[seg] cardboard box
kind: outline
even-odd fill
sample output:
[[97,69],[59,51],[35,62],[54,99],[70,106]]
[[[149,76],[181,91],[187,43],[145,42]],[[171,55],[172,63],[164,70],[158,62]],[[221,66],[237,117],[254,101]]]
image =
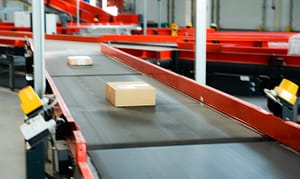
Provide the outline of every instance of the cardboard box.
[[67,61],[68,64],[72,66],[91,66],[93,64],[93,60],[88,56],[68,56]]
[[107,82],[106,85],[106,96],[107,100],[111,102],[114,106],[120,107],[137,106],[154,106],[156,103],[156,92],[155,88],[148,84],[144,82],[140,81],[137,81],[133,82]]

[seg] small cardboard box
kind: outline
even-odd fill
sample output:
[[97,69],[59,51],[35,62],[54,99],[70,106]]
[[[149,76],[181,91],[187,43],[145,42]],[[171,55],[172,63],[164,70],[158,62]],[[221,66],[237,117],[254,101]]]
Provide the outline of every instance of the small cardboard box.
[[67,61],[68,64],[72,66],[91,66],[93,64],[93,60],[88,56],[68,56]]
[[154,106],[156,103],[156,92],[155,88],[148,84],[144,82],[140,81],[137,81],[133,82],[107,82],[106,85],[106,96],[107,100],[111,102],[114,106],[120,107],[137,106]]

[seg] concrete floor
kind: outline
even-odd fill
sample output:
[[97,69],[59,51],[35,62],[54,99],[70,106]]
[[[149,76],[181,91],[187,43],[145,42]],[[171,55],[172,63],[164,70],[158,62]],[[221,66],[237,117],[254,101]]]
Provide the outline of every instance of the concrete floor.
[[6,88],[0,87],[0,129],[1,127],[0,134],[1,145],[0,150],[0,160],[1,158],[0,167],[0,174],[1,178],[12,179],[18,179],[25,178],[25,153],[24,146],[23,137],[19,129],[19,127],[23,122],[24,117],[22,112],[19,106],[19,100],[17,92],[13,92]]

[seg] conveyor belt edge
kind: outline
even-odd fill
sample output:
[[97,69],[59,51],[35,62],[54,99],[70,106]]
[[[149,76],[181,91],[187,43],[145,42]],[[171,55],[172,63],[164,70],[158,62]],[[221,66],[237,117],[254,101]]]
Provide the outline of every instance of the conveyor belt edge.
[[71,135],[69,139],[67,139],[68,145],[73,156],[75,156],[76,162],[79,169],[83,178],[86,179],[90,179],[94,178],[91,170],[89,167],[87,159],[87,150],[86,141],[81,132],[79,126],[73,118],[64,101],[57,88],[56,87],[54,82],[48,73],[46,71],[46,79],[50,86],[52,91],[55,95],[58,100],[58,104],[62,113],[65,117],[67,121],[71,124],[73,132],[73,136],[72,137]]

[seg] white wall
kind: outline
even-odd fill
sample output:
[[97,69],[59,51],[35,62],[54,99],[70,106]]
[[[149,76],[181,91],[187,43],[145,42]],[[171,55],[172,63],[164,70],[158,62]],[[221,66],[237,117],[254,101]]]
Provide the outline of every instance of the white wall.
[[[171,17],[170,18],[170,22],[169,21],[167,12],[168,14],[169,10],[168,12],[167,1],[169,0],[161,0],[162,2],[162,7],[161,22],[175,23],[180,26],[185,27],[187,22],[192,22],[192,0],[174,0],[174,9],[170,11],[170,12],[169,16],[172,16],[173,13],[173,17]],[[156,0],[147,0],[147,7],[148,7],[147,11],[148,21],[151,21],[158,22],[159,12],[158,1]],[[143,14],[144,12],[144,0],[136,0],[136,4],[135,9],[137,14]],[[174,17],[173,21],[171,19]]]
[[265,4],[264,13],[265,17],[264,18],[264,24],[263,22],[264,27],[264,31],[275,31],[275,22],[276,12],[278,12],[278,8],[279,8],[275,1],[273,0],[265,0]]
[[292,7],[292,0],[281,0],[281,12],[280,16],[281,20],[280,28],[281,26],[281,31],[284,31],[291,30],[291,17],[292,11],[291,13]]
[[[159,12],[158,4],[159,4],[157,0],[147,0],[147,8],[148,6],[147,13],[147,17],[148,21],[158,22]],[[167,19],[167,0],[161,0],[162,5],[161,22],[165,22],[169,21]],[[137,14],[139,14],[143,15],[144,13],[144,0],[136,0],[136,5],[135,9]]]
[[23,11],[25,9],[23,5],[23,4],[16,0],[0,0],[1,10],[0,14],[0,18],[4,21],[9,22],[13,22],[14,18],[14,11]]
[[[249,30],[258,30],[261,25],[264,31],[285,31],[290,29],[291,23],[291,12],[293,9],[293,14],[292,16],[294,20],[293,25],[295,29],[300,29],[300,23],[297,19],[300,15],[300,0],[217,0],[219,3],[219,7],[217,7],[217,12],[213,18],[217,18],[218,24],[221,29]],[[291,1],[295,1],[293,5],[291,5]]]
[[220,4],[219,9],[219,27],[222,29],[230,29],[251,30],[257,30],[258,26],[263,24],[263,0],[220,0],[219,3]]
[[[300,0],[207,0],[208,2],[208,7],[213,1],[215,6],[219,1],[219,7],[214,6],[211,13],[211,9],[208,9],[208,24],[210,23],[210,19],[217,19],[219,24],[218,24],[221,29],[223,29],[257,30],[259,25],[264,25],[264,30],[271,31],[285,31],[287,27],[291,26],[293,31],[300,31]],[[169,0],[162,0],[162,7],[161,22],[169,22],[168,15],[172,24],[171,20],[174,16],[174,23],[178,24],[180,26],[185,26],[187,22],[192,22],[195,18],[192,19],[192,9],[196,0],[170,0],[175,2],[173,11],[174,15],[172,18],[172,10],[168,11],[167,3]],[[6,21],[13,21],[13,11],[18,10],[23,10],[25,9],[24,5],[15,0],[0,0],[0,7],[3,8],[3,5],[7,5],[9,13],[4,17],[4,15],[0,13],[0,18],[2,18]],[[158,22],[159,11],[158,4],[158,0],[147,0],[147,8],[148,20],[151,21]],[[144,14],[144,0],[135,0],[135,5],[136,14]],[[272,8],[272,2],[274,2],[276,7],[274,11]],[[266,3],[266,7],[263,7],[264,3]],[[126,0],[132,2],[134,1],[134,0]],[[213,17],[209,16],[213,13]],[[293,3],[290,5],[290,1]],[[166,13],[170,12],[169,15]]]
[[296,31],[300,31],[300,1],[298,0],[293,0],[292,3],[292,23],[291,27],[292,25],[292,30]]
[[[217,22],[220,29],[250,30],[257,31],[261,26],[266,31],[285,31],[291,26],[293,30],[300,31],[300,0],[207,0],[208,8],[207,23],[210,24],[212,19]],[[192,13],[197,11],[194,8],[196,0],[170,0],[174,2],[174,9],[170,10],[170,23],[175,23],[181,26],[185,26],[187,22],[192,22],[196,19],[194,15],[192,19]],[[158,4],[157,0],[147,0],[148,10],[148,19],[157,22],[158,20]],[[167,0],[162,0],[163,7],[162,8],[162,22],[168,22],[168,14]],[[143,0],[136,0],[136,12],[143,15]],[[171,19],[174,18],[173,21]]]
[[174,3],[174,22],[175,23],[179,26],[183,27],[187,25],[185,24],[188,22],[192,22],[192,1],[190,0],[184,0],[186,1],[180,0],[175,0]]

